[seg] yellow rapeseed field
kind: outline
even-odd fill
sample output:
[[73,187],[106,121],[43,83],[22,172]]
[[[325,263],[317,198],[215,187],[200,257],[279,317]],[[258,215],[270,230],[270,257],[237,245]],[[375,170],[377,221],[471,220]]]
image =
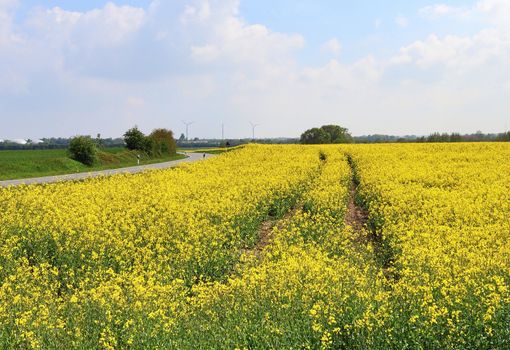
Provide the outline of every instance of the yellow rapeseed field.
[[391,276],[390,313],[386,318],[387,336],[402,341],[397,346],[462,349],[505,349],[510,347],[510,144],[480,143],[476,144],[452,144],[356,146],[348,149],[356,165],[356,174],[361,182],[360,195],[370,212],[370,224],[380,240],[379,261]]
[[[11,349],[297,349],[510,349],[510,145],[497,143],[470,144],[412,144],[404,145],[270,146],[250,145],[203,162],[184,165],[174,169],[47,185],[13,187],[0,190],[0,348]],[[356,226],[351,222],[353,209],[358,211]]]

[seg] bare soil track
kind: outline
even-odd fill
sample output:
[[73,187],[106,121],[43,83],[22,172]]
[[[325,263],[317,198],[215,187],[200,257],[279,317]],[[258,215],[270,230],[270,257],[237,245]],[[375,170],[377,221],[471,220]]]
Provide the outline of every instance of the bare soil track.
[[279,230],[285,227],[285,226],[296,213],[301,210],[303,206],[302,202],[297,202],[282,218],[271,218],[267,220],[262,223],[259,229],[259,237],[258,241],[254,247],[248,250],[243,251],[246,253],[251,253],[259,257],[261,253],[272,241],[275,229]]
[[351,226],[355,232],[359,233],[367,229],[368,215],[368,211],[364,208],[360,206],[356,203],[357,189],[358,185],[352,177],[349,190],[349,197],[346,214],[345,215],[345,224]]
[[382,234],[369,222],[369,213],[367,208],[358,204],[356,200],[358,193],[359,182],[356,176],[356,171],[354,162],[351,157],[347,155],[349,166],[350,164],[352,176],[349,191],[349,198],[345,220],[345,224],[352,227],[355,235],[354,240],[361,244],[370,244],[374,249],[375,254],[379,264],[382,269],[385,276],[388,280],[394,281],[399,279],[399,273],[393,268],[396,257],[394,252],[389,245],[387,241],[383,240]]

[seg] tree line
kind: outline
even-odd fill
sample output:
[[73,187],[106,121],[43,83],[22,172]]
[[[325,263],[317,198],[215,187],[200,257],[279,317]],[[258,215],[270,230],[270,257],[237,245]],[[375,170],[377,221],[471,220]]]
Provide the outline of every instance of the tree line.
[[[176,143],[171,130],[161,128],[153,130],[151,134],[146,136],[135,126],[124,133],[123,142],[126,148],[130,151],[137,151],[142,153],[149,158],[155,158],[174,155],[176,154]],[[90,166],[96,163],[98,159],[99,151],[102,146],[100,139],[93,139],[89,136],[76,136],[70,140],[68,148],[69,157],[86,165]]]
[[404,143],[449,142],[510,142],[510,132],[506,132],[495,134],[485,134],[481,132],[477,132],[472,134],[448,133],[440,133],[436,132],[426,136],[421,136],[411,135],[403,136],[383,135],[379,134],[354,137],[354,143]]

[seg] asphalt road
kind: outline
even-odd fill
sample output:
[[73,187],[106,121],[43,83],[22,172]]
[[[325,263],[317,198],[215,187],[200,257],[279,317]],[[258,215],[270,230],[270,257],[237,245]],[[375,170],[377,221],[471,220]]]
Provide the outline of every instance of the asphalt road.
[[203,153],[182,153],[188,156],[187,158],[178,160],[160,163],[113,169],[83,173],[77,173],[62,175],[50,176],[34,178],[0,181],[0,187],[16,186],[23,184],[39,184],[66,181],[80,180],[93,177],[115,175],[113,174],[130,173],[137,173],[148,170],[163,169],[174,167],[180,164],[198,161],[205,159],[209,159],[215,155],[207,154],[205,158],[203,157]]

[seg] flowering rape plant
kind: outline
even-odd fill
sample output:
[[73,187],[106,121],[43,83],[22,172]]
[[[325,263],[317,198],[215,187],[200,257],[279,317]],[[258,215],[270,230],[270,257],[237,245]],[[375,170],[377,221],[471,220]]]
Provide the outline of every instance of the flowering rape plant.
[[451,144],[268,146],[250,145],[207,161],[133,175],[120,175],[83,181],[0,189],[0,343],[2,348],[41,349],[196,349],[200,348],[359,349],[502,349],[510,347],[510,219],[510,145],[497,143]]

